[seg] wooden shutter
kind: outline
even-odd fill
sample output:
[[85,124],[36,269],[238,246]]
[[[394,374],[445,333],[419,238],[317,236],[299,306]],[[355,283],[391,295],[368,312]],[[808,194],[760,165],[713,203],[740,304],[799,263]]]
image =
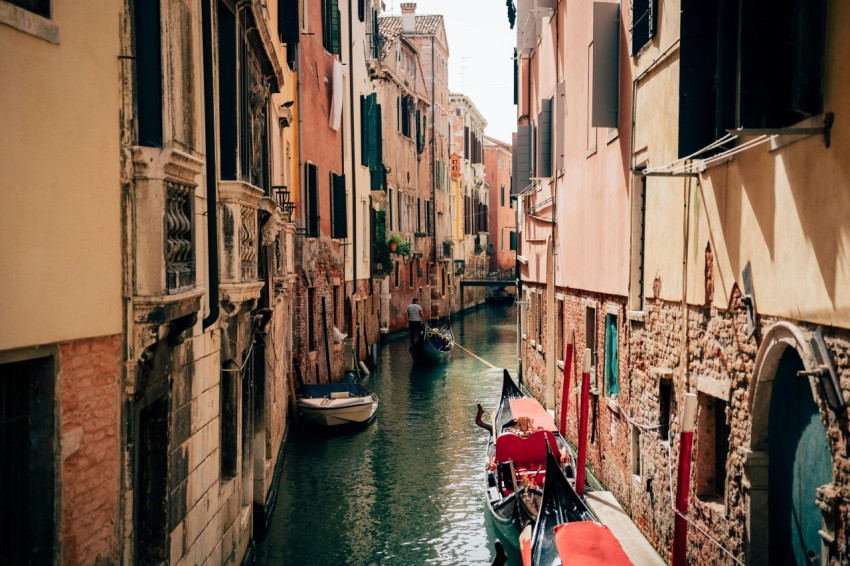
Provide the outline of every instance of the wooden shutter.
[[332,238],[347,238],[347,203],[345,187],[345,175],[338,175],[331,173],[332,195],[332,215],[333,219],[332,230]]
[[619,83],[619,4],[603,2],[593,2],[593,62],[592,107],[591,126],[596,127],[607,127],[614,128],[618,127]]
[[308,163],[305,166],[305,182],[307,190],[307,237],[318,237],[320,228],[318,177],[318,166]]
[[538,115],[538,123],[539,135],[537,149],[538,177],[552,177],[552,147],[551,143],[552,135],[551,121],[552,113],[552,99],[546,99],[541,101],[541,111]]
[[340,13],[338,7],[338,0],[328,0],[330,7],[330,20],[331,24],[330,37],[330,53],[339,55],[341,53],[340,46],[341,48],[340,33]]
[[714,81],[716,66],[716,24],[717,18],[716,3],[703,0],[682,0],[680,64],[678,157],[682,158],[692,154],[711,143],[715,138],[715,114],[710,110],[715,108]]
[[288,45],[294,45],[299,43],[300,36],[299,23],[299,15],[298,0],[280,0],[278,7],[278,28],[280,41]]

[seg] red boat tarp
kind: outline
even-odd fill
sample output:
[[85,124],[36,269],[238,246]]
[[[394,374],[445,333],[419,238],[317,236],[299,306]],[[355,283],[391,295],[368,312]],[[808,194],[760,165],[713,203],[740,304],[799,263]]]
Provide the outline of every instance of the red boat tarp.
[[555,527],[555,540],[562,563],[572,566],[629,566],[633,564],[624,551],[619,542],[607,527],[591,521],[582,521],[560,524]]
[[520,417],[526,417],[531,418],[536,428],[540,428],[553,432],[557,430],[554,420],[545,410],[537,400],[529,397],[524,397],[510,400],[511,414],[514,420]]

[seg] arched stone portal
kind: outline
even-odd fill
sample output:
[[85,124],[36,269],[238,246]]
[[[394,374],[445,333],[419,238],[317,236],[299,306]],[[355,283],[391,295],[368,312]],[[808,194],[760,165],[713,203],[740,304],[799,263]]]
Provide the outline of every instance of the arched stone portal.
[[[818,534],[821,521],[815,502],[817,488],[832,481],[833,475],[829,442],[819,411],[817,384],[814,378],[797,377],[797,370],[813,370],[817,365],[811,355],[807,333],[791,323],[779,322],[767,331],[758,353],[749,393],[751,417],[750,450],[745,459],[745,487],[748,491],[747,506],[747,563],[752,564],[766,564],[776,557],[776,545],[771,546],[771,533],[791,555],[787,559],[794,563],[793,552],[824,554],[825,550]],[[788,526],[793,519],[798,527],[793,531]],[[774,485],[775,492],[771,495],[771,481]],[[775,439],[771,443],[771,431]]]

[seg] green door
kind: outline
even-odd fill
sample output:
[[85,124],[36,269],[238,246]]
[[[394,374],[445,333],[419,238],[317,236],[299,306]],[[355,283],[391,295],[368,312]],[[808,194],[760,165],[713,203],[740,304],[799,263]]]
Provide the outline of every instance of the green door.
[[822,524],[822,513],[815,503],[816,488],[832,481],[832,464],[828,438],[812,395],[808,377],[797,377],[797,371],[804,369],[798,354],[790,347],[782,356],[772,391],[769,428],[769,529],[770,563],[778,565],[791,564],[820,564],[821,540],[818,532]]

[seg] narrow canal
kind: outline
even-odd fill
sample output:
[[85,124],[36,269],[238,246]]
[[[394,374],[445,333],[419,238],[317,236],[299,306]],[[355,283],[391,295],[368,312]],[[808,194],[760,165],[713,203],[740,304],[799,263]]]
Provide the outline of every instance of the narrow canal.
[[[378,371],[363,382],[381,398],[376,420],[367,428],[354,434],[329,436],[293,429],[289,435],[277,504],[269,533],[257,547],[257,563],[262,565],[489,564],[493,554],[493,542],[483,500],[483,460],[487,434],[473,423],[479,401],[490,414],[501,392],[501,369],[493,370],[456,348],[451,361],[442,367],[413,366],[406,338],[389,342],[381,351]],[[516,363],[516,321],[513,307],[486,307],[452,323],[458,342],[498,367],[507,367],[514,374]]]

